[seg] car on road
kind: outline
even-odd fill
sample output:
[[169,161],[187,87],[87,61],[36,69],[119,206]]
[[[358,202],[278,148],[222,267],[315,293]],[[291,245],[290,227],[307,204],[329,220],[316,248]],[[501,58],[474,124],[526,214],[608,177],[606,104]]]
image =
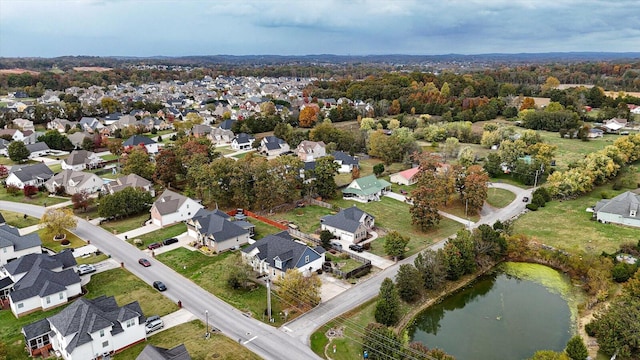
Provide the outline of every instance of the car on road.
[[151,266],[151,264],[148,260],[144,258],[140,258],[138,261],[140,265],[144,266],[142,267],[147,267]]
[[154,243],[149,244],[147,248],[150,250],[153,250],[159,248],[163,246],[162,243],[158,242],[154,242]]
[[153,287],[159,291],[165,291],[168,289],[162,281],[154,281],[153,283]]
[[148,334],[154,331],[156,331],[163,328],[164,327],[164,323],[162,319],[158,316],[156,315],[147,319],[145,326],[146,333]]
[[82,275],[90,273],[96,272],[96,268],[94,265],[88,264],[82,264],[78,266],[77,267],[77,271],[78,275]]
[[178,242],[178,239],[174,237],[175,238],[170,238],[163,240],[162,244],[166,246],[167,245],[173,244]]
[[524,196],[522,201],[526,203],[529,202],[529,197]]
[[363,252],[364,250],[363,246],[362,246],[358,244],[351,244],[350,246],[349,244],[349,249],[350,249],[357,252]]

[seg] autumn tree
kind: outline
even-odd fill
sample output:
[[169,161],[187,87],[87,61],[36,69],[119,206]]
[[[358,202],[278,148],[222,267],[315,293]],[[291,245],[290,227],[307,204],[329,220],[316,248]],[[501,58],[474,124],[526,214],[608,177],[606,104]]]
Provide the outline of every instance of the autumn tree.
[[54,236],[55,238],[60,239],[64,237],[64,231],[66,230],[75,229],[77,225],[77,221],[71,209],[63,208],[56,209],[54,208],[50,208],[45,211],[40,221],[40,227],[46,229],[47,233]]
[[130,150],[124,159],[124,164],[121,172],[125,175],[132,174],[136,174],[144,178],[149,180],[153,179],[154,171],[154,165],[151,161],[147,152],[144,146],[137,146]]
[[271,116],[275,114],[276,113],[276,109],[275,105],[272,101],[268,101],[260,104],[260,111],[262,116]]
[[286,271],[284,278],[277,281],[278,288],[277,293],[284,303],[294,307],[303,311],[307,311],[320,303],[320,298],[321,280],[315,273],[308,276],[304,276],[301,271],[294,269],[290,269]]
[[388,114],[391,115],[396,115],[400,113],[401,111],[401,105],[398,99],[394,99],[391,104],[391,105],[388,110]]
[[543,92],[546,92],[550,90],[555,89],[560,85],[560,81],[555,77],[551,76],[549,76],[544,83],[541,88]]
[[0,165],[0,178],[6,178],[8,176],[9,172],[8,168],[4,165]]
[[382,283],[380,289],[374,315],[377,322],[389,326],[395,325],[400,317],[400,309],[399,296],[395,285],[390,278],[385,278]]
[[410,238],[403,235],[396,231],[391,231],[385,238],[384,248],[387,255],[393,256],[396,262],[398,258],[402,258],[404,255],[406,246],[410,240]]
[[417,177],[416,189],[412,193],[412,204],[410,208],[410,212],[412,217],[412,223],[419,226],[421,230],[425,231],[437,225],[441,218],[437,208],[445,202],[446,195],[444,187],[441,180],[437,175],[437,171],[440,161],[439,157],[429,154],[425,154],[418,158],[420,162],[418,174],[414,175]]
[[123,150],[123,143],[122,139],[113,138],[109,138],[106,142],[107,147],[110,152],[115,155],[121,155]]
[[477,213],[481,210],[488,195],[488,188],[489,176],[480,165],[473,165],[467,169],[467,173],[464,179],[464,188],[462,196],[462,199],[469,213],[473,214]]
[[103,110],[107,113],[113,113],[119,111],[121,108],[121,103],[116,100],[112,98],[108,97],[103,97],[101,100],[100,105]]
[[29,198],[38,193],[38,189],[36,186],[30,185],[25,185],[23,188],[23,193],[25,197],[29,197]]
[[313,126],[317,120],[318,116],[318,109],[313,106],[305,106],[300,112],[299,117],[299,121],[300,127],[309,128]]
[[460,147],[458,139],[454,137],[450,137],[445,140],[444,147],[444,152],[446,157],[451,158],[456,158],[458,155]]
[[520,111],[528,109],[534,109],[535,107],[535,101],[533,98],[529,97],[525,97],[520,107]]
[[407,302],[412,302],[417,300],[421,294],[421,290],[423,287],[421,274],[419,272],[412,264],[404,264],[400,266],[395,278],[398,291],[400,298]]
[[82,191],[76,193],[72,195],[71,200],[73,205],[73,209],[75,210],[77,209],[81,209],[85,212],[91,203],[93,199],[88,195],[90,195],[86,190],[82,190]]
[[178,175],[183,173],[184,168],[179,161],[173,149],[163,149],[155,156],[155,170],[153,176],[154,181],[158,182],[168,187],[171,182],[175,182]]
[[202,124],[204,120],[201,116],[194,112],[190,112],[185,116],[184,120],[180,121],[174,121],[173,125],[177,132],[178,131],[182,130],[186,132],[192,129],[194,125]]

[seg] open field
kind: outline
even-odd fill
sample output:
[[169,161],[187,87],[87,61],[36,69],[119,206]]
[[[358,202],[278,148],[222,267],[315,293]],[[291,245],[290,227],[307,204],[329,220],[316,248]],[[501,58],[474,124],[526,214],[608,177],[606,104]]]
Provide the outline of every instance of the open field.
[[277,233],[282,231],[280,229],[263,222],[250,217],[245,220],[251,223],[255,226],[255,234],[251,237],[256,240],[261,239],[266,236]]
[[510,191],[504,189],[496,188],[488,188],[488,197],[486,201],[488,204],[496,208],[503,208],[509,204],[515,199],[516,195]]
[[101,67],[74,67],[73,70],[79,72],[92,72],[90,71],[100,72],[111,71],[112,69],[113,68]]
[[37,75],[40,73],[39,72],[31,70],[28,70],[20,68],[14,68],[10,69],[0,69],[0,74],[18,74],[27,73],[31,75]]
[[567,170],[569,165],[582,159],[588,154],[599,150],[608,145],[612,145],[615,140],[621,136],[608,134],[602,138],[592,139],[588,141],[583,141],[579,139],[571,139],[561,138],[559,133],[544,131],[538,131],[544,141],[558,147],[555,158],[556,160],[556,170]]
[[[142,244],[138,247],[142,249],[146,248],[150,244],[154,242],[158,242],[163,240],[169,238],[175,237],[187,231],[186,224],[182,223],[177,224],[163,228],[157,230],[134,238],[142,240]],[[132,244],[134,239],[131,238],[126,241]]]
[[17,228],[23,228],[38,224],[40,219],[30,216],[24,216],[24,214],[15,212],[7,211],[2,211],[2,215],[4,218],[7,224],[13,226]]
[[260,359],[258,356],[236,342],[219,333],[212,334],[209,339],[205,339],[204,335],[206,331],[205,326],[202,322],[195,320],[151,335],[146,342],[134,346],[114,356],[114,360],[135,360],[137,356],[141,353],[145,346],[149,344],[165,348],[172,348],[180,344],[184,344],[191,358],[195,360],[200,359],[243,360]]
[[282,220],[286,220],[298,226],[300,231],[307,233],[313,233],[320,228],[320,218],[326,215],[335,214],[335,211],[330,209],[314,205],[308,205],[302,208],[297,208],[285,213],[276,214],[271,218],[275,221]]
[[[263,314],[266,307],[266,287],[255,285],[249,290],[237,290],[230,288],[227,284],[227,279],[231,268],[241,263],[239,252],[227,252],[213,256],[208,256],[196,251],[191,251],[184,248],[179,248],[159,255],[155,257],[174,270],[239,310],[250,313],[259,320],[267,321]],[[283,310],[283,306],[275,296],[272,300],[273,313],[278,314]],[[279,326],[283,324],[283,319],[276,315],[274,326]]]
[[592,219],[592,214],[585,211],[589,207],[593,206],[602,199],[601,194],[603,190],[614,196],[627,190],[613,191],[610,184],[598,188],[589,194],[580,197],[574,200],[562,201],[555,200],[546,204],[546,206],[534,212],[528,212],[520,217],[515,223],[515,233],[523,233],[533,237],[539,242],[559,248],[577,252],[585,252],[593,254],[599,254],[603,251],[612,252],[616,251],[620,244],[627,242],[636,243],[640,238],[640,231],[636,228],[629,227],[613,224],[602,224]]

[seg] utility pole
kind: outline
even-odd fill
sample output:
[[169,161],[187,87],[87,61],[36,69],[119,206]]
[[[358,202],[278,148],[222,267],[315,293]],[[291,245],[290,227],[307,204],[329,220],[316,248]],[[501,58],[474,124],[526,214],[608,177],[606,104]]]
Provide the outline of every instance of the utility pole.
[[272,322],[271,303],[271,297],[270,282],[270,278],[268,275],[267,280],[267,310],[269,322]]
[[206,330],[205,337],[208,338],[209,338],[210,334],[209,329],[208,314],[208,310],[205,310],[206,324]]

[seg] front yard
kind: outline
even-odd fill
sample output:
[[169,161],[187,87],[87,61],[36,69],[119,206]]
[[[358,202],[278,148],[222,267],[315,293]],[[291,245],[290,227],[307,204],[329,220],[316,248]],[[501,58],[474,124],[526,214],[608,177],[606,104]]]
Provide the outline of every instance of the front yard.
[[[150,244],[154,242],[158,242],[163,240],[169,238],[175,237],[187,231],[186,224],[182,223],[177,224],[163,228],[157,230],[134,238],[142,240],[142,244],[137,247],[141,248],[146,248]],[[134,239],[130,238],[126,241],[132,244]]]
[[63,246],[60,241],[56,241],[53,239],[54,235],[48,233],[46,229],[41,229],[37,232],[42,241],[42,246],[51,250],[57,253],[64,249],[81,247],[86,245],[86,242],[74,234],[68,231],[64,231],[66,235],[66,240],[70,240],[70,244]]
[[[240,252],[227,252],[214,256],[207,256],[197,251],[191,251],[184,248],[179,248],[156,256],[157,259],[203,288],[241,311],[250,313],[256,319],[267,322],[265,314],[267,296],[265,286],[256,286],[249,290],[237,290],[230,288],[227,284],[229,269],[241,263]],[[272,297],[272,314],[278,314],[284,309],[277,297]],[[275,315],[273,326],[279,326],[283,324],[283,320],[280,316]],[[293,318],[290,313],[289,320]]]
[[22,190],[19,194],[13,195],[7,193],[6,189],[3,186],[0,190],[0,200],[7,201],[23,203],[33,205],[45,206],[43,204],[52,205],[64,202],[69,200],[69,199],[53,197],[49,197],[47,192],[39,192],[31,197],[25,197],[22,192]]
[[7,211],[2,211],[2,215],[4,218],[7,224],[13,226],[17,228],[23,228],[39,224],[40,219],[30,216],[25,216],[25,214],[15,212]]
[[244,360],[260,359],[258,356],[236,342],[221,334],[217,333],[212,334],[209,339],[205,339],[204,335],[206,331],[205,326],[202,322],[195,320],[151,335],[146,342],[134,346],[116,355],[113,359],[120,360],[135,360],[147,344],[165,348],[172,348],[183,343],[192,359],[210,359],[233,360],[237,359]]
[[[115,234],[123,233],[143,226],[146,221],[150,218],[150,212],[142,212],[142,213],[125,218],[104,222],[100,225],[102,228]],[[82,212],[78,215],[82,216]]]

